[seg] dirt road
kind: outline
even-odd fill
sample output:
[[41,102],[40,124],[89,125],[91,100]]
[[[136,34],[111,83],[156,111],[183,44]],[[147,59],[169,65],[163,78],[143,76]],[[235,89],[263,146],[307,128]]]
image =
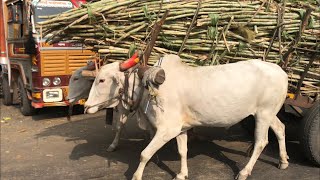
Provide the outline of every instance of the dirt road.
[[[23,117],[16,107],[9,107],[1,105],[1,180],[25,179],[30,180],[35,179],[39,180],[54,179],[96,179],[119,180],[131,178],[138,164],[140,153],[147,144],[145,132],[138,128],[135,121],[131,120],[126,126],[118,149],[114,152],[107,152],[106,148],[111,143],[114,133],[111,126],[105,126],[104,119],[104,111],[93,115],[77,115],[72,117],[72,122],[68,122],[65,117],[66,110],[62,108],[42,109],[38,115],[31,117]],[[228,130],[212,128],[198,129],[198,133],[208,138],[204,140],[189,142],[188,161],[190,180],[216,180],[233,179],[241,168],[243,168],[249,159],[246,155],[246,151],[252,140],[240,126],[235,126]],[[257,162],[249,179],[271,180],[275,179],[288,180],[319,180],[320,169],[312,166],[308,162],[301,154],[298,142],[294,141],[287,141],[287,148],[290,159],[290,164],[287,170],[277,170],[278,156],[278,143],[269,143]],[[175,140],[161,149],[146,167],[143,178],[146,180],[171,179],[179,172],[180,163]]]

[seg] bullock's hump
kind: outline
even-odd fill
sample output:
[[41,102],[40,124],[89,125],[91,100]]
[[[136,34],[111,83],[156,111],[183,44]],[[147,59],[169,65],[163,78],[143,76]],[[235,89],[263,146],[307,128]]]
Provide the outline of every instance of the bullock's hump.
[[165,55],[162,60],[161,66],[165,67],[168,66],[175,66],[173,67],[180,66],[182,63],[182,61],[180,57],[176,55],[172,54],[167,54],[169,55]]

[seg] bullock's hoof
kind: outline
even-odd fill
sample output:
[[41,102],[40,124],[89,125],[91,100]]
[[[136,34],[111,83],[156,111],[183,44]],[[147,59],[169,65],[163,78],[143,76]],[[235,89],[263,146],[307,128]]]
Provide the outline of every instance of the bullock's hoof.
[[132,180],[142,180],[142,178],[139,178],[137,175],[133,175]]
[[116,147],[111,145],[107,148],[107,152],[111,152],[115,151]]
[[177,174],[177,176],[172,180],[188,180],[188,176],[186,175]]
[[237,180],[246,180],[248,176],[248,174],[241,174],[241,172],[239,173],[238,174],[235,178]]
[[278,166],[279,169],[283,170],[288,168],[289,164],[290,163],[282,163],[280,162]]

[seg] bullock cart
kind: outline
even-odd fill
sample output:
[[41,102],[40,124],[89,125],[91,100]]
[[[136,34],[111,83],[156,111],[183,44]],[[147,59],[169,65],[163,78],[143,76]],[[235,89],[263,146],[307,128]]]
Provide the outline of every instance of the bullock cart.
[[[319,65],[319,7],[300,4],[296,6],[292,3],[283,1],[279,3],[267,1],[237,1],[233,2],[225,1],[218,2],[214,1],[186,1],[182,6],[180,1],[138,1],[134,0],[122,2],[104,0],[106,1],[96,2],[77,11],[72,11],[41,24],[44,34],[53,32],[54,36],[48,41],[69,40],[86,44],[89,49],[99,52],[99,56],[107,56],[106,60],[111,62],[126,59],[128,53],[134,45],[137,49],[144,49],[147,43],[141,41],[141,39],[149,39],[150,28],[157,18],[158,13],[163,14],[166,9],[171,9],[172,14],[168,18],[156,44],[152,52],[149,63],[151,64],[158,60],[159,54],[173,53],[178,54],[184,59],[190,59],[186,63],[194,66],[203,65],[215,65],[251,59],[261,59],[265,61],[277,63],[289,74],[289,90],[285,106],[290,107],[301,120],[299,126],[301,136],[300,141],[307,157],[316,164],[320,165],[319,124],[319,81],[320,77],[318,69]],[[88,76],[94,76],[98,68],[92,72],[82,72]],[[104,8],[98,3],[103,3]]]

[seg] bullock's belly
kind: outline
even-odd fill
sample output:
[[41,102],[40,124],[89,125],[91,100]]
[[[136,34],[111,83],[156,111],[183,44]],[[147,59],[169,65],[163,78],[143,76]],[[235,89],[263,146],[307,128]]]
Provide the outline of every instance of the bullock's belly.
[[208,98],[203,98],[196,100],[190,104],[187,110],[191,114],[192,120],[188,123],[193,126],[205,126],[224,127],[231,126],[239,122],[247,116],[255,114],[257,106],[256,96],[239,96],[225,95],[221,94],[220,96]]
[[234,113],[236,112],[231,112],[228,114],[213,114],[198,116],[198,118],[194,121],[189,123],[190,126],[202,126],[221,127],[229,127],[235,124],[236,124],[246,117],[254,113],[252,112],[254,111],[245,111],[247,112]]

